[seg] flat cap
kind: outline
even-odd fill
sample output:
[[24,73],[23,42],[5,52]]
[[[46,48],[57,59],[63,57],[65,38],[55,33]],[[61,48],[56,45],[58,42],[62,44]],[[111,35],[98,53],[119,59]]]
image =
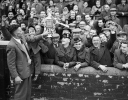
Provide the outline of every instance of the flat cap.
[[117,11],[117,9],[115,8],[111,8],[110,11]]
[[79,37],[75,37],[77,38],[74,38],[74,43],[77,43],[83,40]]
[[120,31],[117,35],[117,36],[126,35],[127,35],[127,33],[123,31]]

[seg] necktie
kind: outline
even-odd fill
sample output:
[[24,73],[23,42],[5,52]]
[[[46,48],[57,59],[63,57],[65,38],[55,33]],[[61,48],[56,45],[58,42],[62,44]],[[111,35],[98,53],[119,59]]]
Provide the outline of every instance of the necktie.
[[31,64],[31,60],[28,54],[28,52],[22,40],[21,41],[21,45],[27,56],[28,62],[30,64]]

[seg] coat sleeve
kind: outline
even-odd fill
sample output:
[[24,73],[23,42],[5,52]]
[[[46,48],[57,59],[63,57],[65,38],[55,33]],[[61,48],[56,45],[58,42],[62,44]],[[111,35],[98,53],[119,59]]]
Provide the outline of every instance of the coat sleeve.
[[69,68],[70,68],[76,65],[76,53],[75,49],[73,55],[73,59],[69,64]]
[[55,62],[58,66],[63,67],[64,66],[64,62],[60,61],[59,56],[58,58],[58,53],[56,51],[55,58]]
[[7,28],[4,26],[3,25],[1,29],[4,37],[4,39],[9,41],[11,39],[11,35]]
[[7,51],[6,49],[7,53],[7,62],[10,73],[12,77],[12,78],[16,78],[18,75],[18,73],[16,67],[16,62],[15,64],[16,58],[16,52],[14,47],[12,46],[7,46]]
[[27,35],[29,34],[25,35],[25,38],[27,42],[34,42],[42,39],[42,35],[41,34],[39,35]]
[[91,67],[93,67],[97,69],[99,69],[98,66],[101,65],[101,64],[95,61],[92,54],[91,53],[90,51],[90,63]]
[[86,50],[85,58],[85,62],[81,63],[81,67],[85,67],[89,66],[90,62],[90,55],[89,50]]
[[122,66],[124,64],[120,63],[119,64],[117,53],[117,49],[114,53],[114,62],[113,63],[114,67],[121,69],[123,69]]

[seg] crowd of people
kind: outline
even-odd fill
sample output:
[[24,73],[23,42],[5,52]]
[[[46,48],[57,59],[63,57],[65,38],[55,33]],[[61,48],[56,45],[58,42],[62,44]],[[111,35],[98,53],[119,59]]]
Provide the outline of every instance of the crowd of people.
[[106,0],[105,4],[101,6],[101,0],[95,0],[95,5],[89,6],[88,0],[60,0],[57,4],[52,0],[5,0],[1,1],[0,12],[1,17],[0,38],[1,41],[10,41],[7,47],[7,61],[10,72],[12,77],[15,81],[16,86],[15,91],[15,100],[29,100],[31,95],[31,73],[36,81],[41,71],[41,64],[46,64],[57,65],[61,67],[66,71],[70,68],[74,68],[75,71],[77,71],[81,68],[86,68],[84,67],[90,66],[98,70],[105,72],[107,72],[107,67],[115,67],[119,69],[128,69],[128,43],[127,39],[128,35],[128,25],[121,26],[121,22],[118,16],[128,16],[128,5],[126,0],[121,0],[121,3],[117,5],[112,3],[113,0]]

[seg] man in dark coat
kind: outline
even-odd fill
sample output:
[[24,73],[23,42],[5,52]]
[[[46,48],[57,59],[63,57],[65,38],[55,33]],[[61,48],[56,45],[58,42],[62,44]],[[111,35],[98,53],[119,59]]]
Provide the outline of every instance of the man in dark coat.
[[104,72],[108,71],[107,70],[107,65],[108,67],[112,66],[112,61],[110,52],[106,46],[105,44],[101,44],[101,40],[99,36],[95,35],[97,36],[93,36],[92,41],[93,45],[90,49],[90,54],[91,62],[91,66],[97,69],[100,69]]
[[126,41],[122,41],[121,46],[121,48],[120,49],[116,49],[114,55],[114,67],[121,69],[127,69],[128,67],[128,42]]
[[62,68],[66,70],[69,68],[73,67],[76,63],[76,54],[75,50],[70,44],[70,38],[71,38],[70,34],[64,33],[63,34],[62,43],[56,50],[56,54],[55,58],[56,64],[60,66],[60,67],[64,67]]
[[75,66],[74,67],[74,68],[76,71],[81,68],[87,67],[90,63],[90,56],[89,49],[86,47],[85,47],[84,43],[83,43],[81,38],[77,37],[78,38],[74,38],[74,46],[76,50],[76,57],[77,61]]

